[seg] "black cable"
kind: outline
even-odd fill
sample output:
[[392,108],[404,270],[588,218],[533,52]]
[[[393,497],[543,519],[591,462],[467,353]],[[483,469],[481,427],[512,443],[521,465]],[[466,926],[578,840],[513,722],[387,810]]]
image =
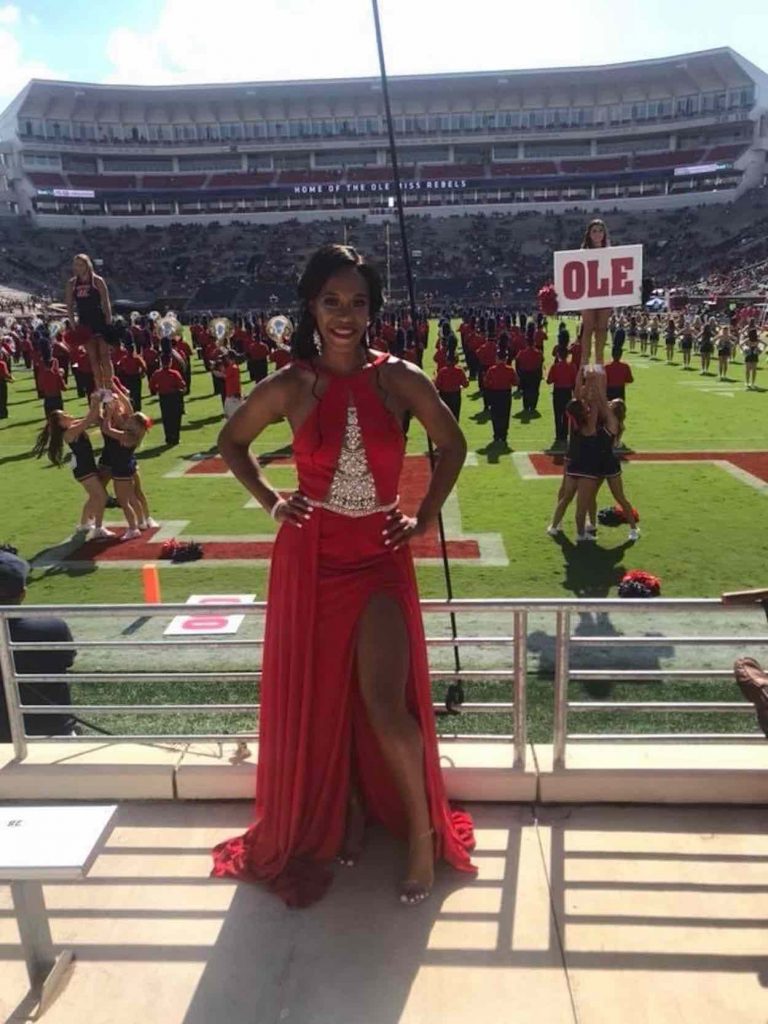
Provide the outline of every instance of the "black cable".
[[[414,287],[407,234],[395,136],[389,96],[388,81],[385,62],[378,5],[378,0],[372,0],[373,11],[382,86],[389,140],[389,146],[392,165],[402,249],[409,301],[412,325],[415,332],[417,319]],[[453,601],[453,591],[442,512],[438,516],[438,529],[448,601]],[[428,451],[431,467],[434,472],[435,456],[432,440],[427,432]],[[452,639],[457,640],[456,613],[450,612]],[[456,672],[460,671],[461,665],[458,643],[453,646]],[[451,689],[455,695],[461,694],[461,684],[459,680]]]

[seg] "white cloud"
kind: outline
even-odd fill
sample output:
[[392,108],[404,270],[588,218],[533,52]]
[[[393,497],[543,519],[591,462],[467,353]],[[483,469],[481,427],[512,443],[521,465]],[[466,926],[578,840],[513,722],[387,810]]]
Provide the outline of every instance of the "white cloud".
[[8,4],[0,7],[0,24],[5,25],[13,25],[18,23],[20,16],[20,10],[16,5]]
[[371,12],[366,0],[336,0],[331,14],[324,5],[309,4],[302,0],[260,0],[256,3],[228,0],[165,0],[155,25],[142,32],[117,27],[108,38],[106,53],[113,66],[105,81],[114,83],[149,84],[274,80],[319,77],[344,77],[375,74],[377,64]]
[[0,110],[3,110],[31,78],[63,78],[67,76],[56,72],[40,61],[27,58],[22,51],[22,47],[11,29],[6,26],[10,23],[7,19],[3,21],[2,13],[15,8],[5,7],[0,9],[0,34]]

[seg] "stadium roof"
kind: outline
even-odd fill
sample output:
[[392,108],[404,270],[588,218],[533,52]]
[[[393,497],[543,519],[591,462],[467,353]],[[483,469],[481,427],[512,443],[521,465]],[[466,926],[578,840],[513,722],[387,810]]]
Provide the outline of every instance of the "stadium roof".
[[[443,85],[462,85],[467,92],[482,91],[487,94],[489,86],[497,93],[515,92],[529,88],[559,90],[593,86],[661,86],[705,91],[756,83],[768,90],[768,76],[728,46],[716,49],[633,62],[592,66],[392,76],[390,80],[394,94],[433,93]],[[46,113],[53,117],[75,117],[94,101],[139,103],[195,102],[231,99],[261,101],[295,99],[311,101],[306,91],[317,87],[324,99],[346,97],[363,91],[369,94],[380,89],[378,77],[363,78],[299,80],[179,85],[127,85],[32,79],[8,107],[5,113],[22,112],[27,116],[41,116],[34,108],[39,103],[55,100],[57,109]]]

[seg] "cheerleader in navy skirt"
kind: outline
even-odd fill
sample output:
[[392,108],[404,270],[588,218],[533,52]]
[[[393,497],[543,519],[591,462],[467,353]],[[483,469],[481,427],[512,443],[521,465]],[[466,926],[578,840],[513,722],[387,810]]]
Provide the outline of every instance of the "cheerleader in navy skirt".
[[672,364],[674,359],[676,339],[676,331],[674,319],[669,316],[665,329],[666,364]]
[[65,459],[65,445],[70,449],[73,478],[86,490],[87,496],[75,533],[91,532],[89,539],[102,539],[113,537],[113,533],[103,526],[103,517],[107,499],[107,495],[99,474],[92,445],[87,430],[99,422],[101,402],[96,392],[91,397],[89,410],[86,416],[78,418],[59,410],[52,410],[35,443],[33,454],[38,458],[45,454],[53,465],[60,467]]
[[112,392],[111,386],[114,373],[109,345],[120,344],[112,325],[112,313],[107,285],[103,278],[96,274],[90,257],[82,253],[74,257],[72,268],[74,275],[67,282],[65,298],[70,322],[74,325],[76,308],[78,319],[77,329],[73,332],[75,343],[84,343],[90,360],[97,388],[101,390],[103,399],[107,401]]

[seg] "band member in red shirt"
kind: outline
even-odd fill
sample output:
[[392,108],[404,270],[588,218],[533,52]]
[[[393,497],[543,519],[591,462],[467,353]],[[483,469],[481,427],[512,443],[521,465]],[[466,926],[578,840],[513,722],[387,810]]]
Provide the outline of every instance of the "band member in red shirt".
[[136,354],[133,341],[128,337],[118,357],[113,352],[113,359],[116,364],[116,373],[120,381],[128,391],[134,411],[141,411],[142,405],[142,378],[146,377],[148,373],[145,360]]
[[484,376],[484,384],[489,406],[493,428],[493,442],[507,443],[511,411],[512,391],[518,384],[518,378],[514,368],[508,362],[507,336],[502,333],[495,363],[487,369]]
[[59,366],[62,371],[65,384],[68,384],[68,378],[70,363],[70,350],[62,335],[58,334],[52,344],[51,351],[53,356],[57,361]]
[[161,358],[161,367],[154,372],[149,381],[150,392],[158,395],[166,445],[171,446],[178,445],[184,403],[183,398],[186,387],[183,377],[177,370],[172,368],[171,356],[167,355]]
[[476,357],[478,365],[478,381],[483,399],[484,408],[486,412],[490,411],[490,406],[485,388],[485,375],[488,369],[497,362],[497,344],[495,338],[495,324],[491,320],[488,325],[488,340],[483,343],[476,351]]
[[248,368],[249,379],[253,382],[258,382],[264,379],[268,374],[268,360],[270,351],[268,345],[258,337],[250,340],[246,346],[247,370]]
[[468,387],[469,382],[463,369],[456,364],[455,347],[444,350],[445,365],[438,370],[434,382],[441,399],[449,408],[458,422],[460,418],[461,400],[461,389]]
[[568,360],[568,350],[565,346],[561,345],[555,349],[555,361],[549,370],[546,381],[553,386],[552,398],[555,433],[555,443],[560,446],[567,444],[568,436],[568,424],[566,416],[566,408],[573,395],[578,373],[576,365]]
[[535,345],[535,326],[533,321],[528,321],[526,328],[526,343],[524,348],[520,350],[516,358],[516,364],[523,401],[523,412],[529,415],[536,412],[543,371],[543,357],[541,352]]
[[63,373],[52,358],[43,356],[43,361],[37,375],[38,387],[43,400],[43,407],[46,415],[55,410],[63,410],[62,392],[68,388],[63,379]]
[[625,400],[625,385],[633,382],[631,367],[621,360],[621,350],[614,347],[612,354],[612,362],[605,366],[606,393],[609,401],[617,398]]
[[11,373],[8,362],[4,359],[0,358],[0,419],[8,418],[8,383],[14,383],[14,379]]
[[277,347],[272,351],[270,358],[274,365],[274,369],[277,370],[281,369],[289,364],[292,360],[292,356],[290,350]]
[[222,399],[225,418],[229,419],[242,403],[242,399],[240,375],[240,369],[232,353],[228,352],[222,355],[220,369],[212,371],[223,380],[223,388]]

